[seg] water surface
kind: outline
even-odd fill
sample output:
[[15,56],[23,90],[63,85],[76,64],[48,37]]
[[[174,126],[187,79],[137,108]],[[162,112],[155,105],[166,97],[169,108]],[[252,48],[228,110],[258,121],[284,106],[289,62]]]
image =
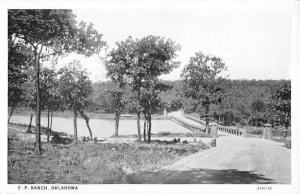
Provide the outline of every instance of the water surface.
[[[98,137],[111,137],[114,133],[114,120],[98,119],[90,119],[90,124],[93,134],[93,136]],[[177,133],[192,133],[189,130],[169,120],[152,120],[152,133],[164,132]],[[71,118],[53,117],[53,123],[52,130],[59,132],[64,132],[70,135],[74,134],[73,133],[73,119]],[[119,127],[119,135],[130,135],[137,134],[137,124],[136,120],[120,120]],[[84,120],[79,117],[77,121],[78,133],[78,137],[83,136],[90,136]],[[23,124],[29,124],[30,116],[12,116],[10,122],[14,123]],[[42,116],[41,121],[42,126],[47,126],[47,118]],[[141,120],[141,129],[143,126],[143,120]],[[35,118],[33,118],[33,126],[35,123]]]

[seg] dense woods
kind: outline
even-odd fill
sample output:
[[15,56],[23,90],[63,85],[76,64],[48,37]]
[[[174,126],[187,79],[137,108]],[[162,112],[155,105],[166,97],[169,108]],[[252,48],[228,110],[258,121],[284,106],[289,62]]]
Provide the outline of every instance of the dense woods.
[[[274,125],[284,124],[285,118],[274,111],[271,104],[275,101],[270,97],[273,95],[279,90],[284,87],[291,88],[291,82],[288,80],[235,80],[225,79],[222,84],[222,90],[224,91],[222,103],[211,106],[211,118],[223,125],[241,125],[262,126],[267,123]],[[165,107],[168,112],[174,111],[182,109],[187,113],[198,113],[204,120],[205,108],[195,100],[184,96],[184,88],[185,84],[183,80],[177,80],[175,81],[164,81],[162,82],[170,86],[169,90],[161,92],[159,96],[161,102],[155,112],[157,114],[162,114]],[[108,94],[99,91],[104,91],[110,89],[111,81],[105,82],[93,83],[93,88],[94,92],[92,93],[93,107],[89,110],[94,111],[108,113],[112,113],[113,110],[109,101],[110,98]],[[124,113],[135,113],[134,109],[129,106],[124,109]],[[130,88],[128,88],[128,92],[130,92]]]

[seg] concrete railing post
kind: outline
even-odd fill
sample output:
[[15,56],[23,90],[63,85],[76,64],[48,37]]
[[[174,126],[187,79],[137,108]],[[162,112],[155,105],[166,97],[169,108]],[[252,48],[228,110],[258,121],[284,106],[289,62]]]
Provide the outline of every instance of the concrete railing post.
[[267,139],[271,139],[272,137],[272,130],[270,125],[268,124],[267,123],[263,129],[263,138]]
[[218,135],[218,129],[216,125],[212,125],[211,128],[211,136],[212,138],[211,143],[210,143],[212,147],[216,147],[216,142]]

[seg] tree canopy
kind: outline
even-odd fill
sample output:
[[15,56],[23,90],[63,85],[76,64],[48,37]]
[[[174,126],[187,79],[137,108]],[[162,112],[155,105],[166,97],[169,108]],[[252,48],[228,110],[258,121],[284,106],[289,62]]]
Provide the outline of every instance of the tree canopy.
[[224,79],[221,73],[227,70],[227,66],[223,63],[221,58],[213,56],[203,54],[202,52],[197,52],[194,57],[191,57],[188,64],[184,68],[181,76],[184,78],[186,84],[185,89],[185,95],[199,101],[205,108],[206,119],[206,123],[207,127],[209,123],[209,109],[211,104],[216,104],[222,102],[222,89],[220,85]]
[[37,154],[41,154],[40,123],[41,116],[40,97],[40,59],[46,60],[55,55],[60,55],[71,52],[74,52],[88,56],[98,52],[105,44],[102,39],[102,34],[100,34],[95,30],[93,28],[92,24],[88,25],[82,21],[78,26],[75,17],[71,10],[63,9],[16,9],[8,10],[8,38],[23,44],[31,48],[33,57],[32,64],[34,64],[35,76],[36,104],[36,147],[35,151]]
[[270,105],[281,118],[282,119],[284,120],[285,126],[287,129],[290,124],[291,118],[291,87],[290,83],[284,83],[283,85],[278,87],[272,94],[270,97],[271,100]]
[[63,109],[66,110],[70,110],[74,112],[74,143],[77,143],[77,123],[76,118],[78,113],[79,113],[87,107],[89,103],[89,96],[91,95],[92,91],[91,81],[90,81],[86,71],[82,70],[79,61],[73,61],[66,67],[60,69],[58,73],[59,75],[59,83],[58,87],[59,93],[62,99]]

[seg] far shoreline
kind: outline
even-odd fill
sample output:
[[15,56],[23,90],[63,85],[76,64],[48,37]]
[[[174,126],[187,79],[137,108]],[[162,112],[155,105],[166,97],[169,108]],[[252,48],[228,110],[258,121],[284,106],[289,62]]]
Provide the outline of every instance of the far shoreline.
[[[115,116],[114,113],[100,113],[88,112],[84,112],[88,115],[89,119],[111,120],[115,120]],[[68,118],[73,118],[74,114],[70,111],[66,111],[64,112],[53,112],[53,117]],[[14,110],[12,117],[15,116],[26,116],[30,117],[30,111],[28,110]],[[152,120],[167,120],[169,119],[168,115],[157,114],[153,114],[152,116]],[[122,113],[120,119],[121,120],[135,120],[137,119],[137,115],[133,113],[130,117],[126,115],[130,115],[127,113],[123,113],[127,116],[126,117],[122,117]],[[42,111],[41,114],[42,117],[47,117],[47,111]],[[144,118],[143,114],[142,116],[141,114],[141,120],[145,119]],[[10,113],[10,110],[8,110],[8,117]],[[78,117],[78,119],[81,119],[81,117]],[[35,114],[35,112],[33,115],[34,118]]]

